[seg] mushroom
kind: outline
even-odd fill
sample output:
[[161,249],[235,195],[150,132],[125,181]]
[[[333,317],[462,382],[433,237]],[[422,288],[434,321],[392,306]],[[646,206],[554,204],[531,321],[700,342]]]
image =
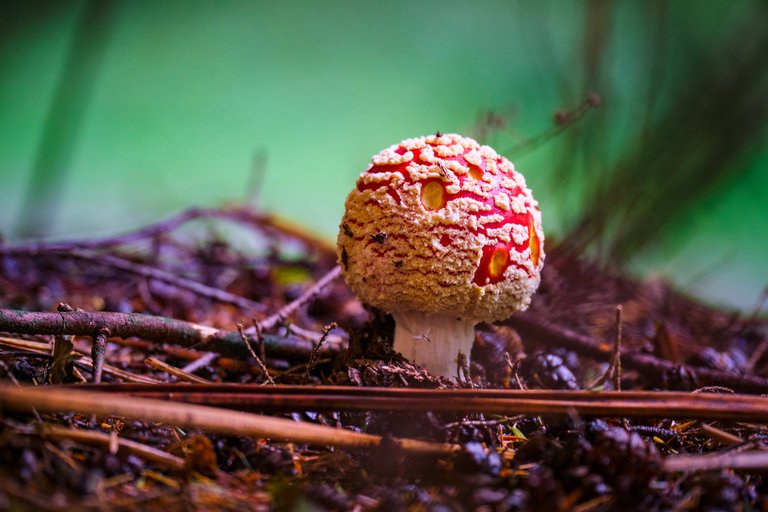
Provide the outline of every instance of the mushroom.
[[538,204],[513,164],[491,148],[465,136],[438,133],[430,136],[407,139],[373,156],[371,165],[357,179],[356,186],[349,194],[337,241],[338,259],[346,282],[362,301],[393,315],[396,323],[394,349],[434,374],[449,377],[456,375],[458,351],[468,356],[474,340],[474,328],[477,323],[507,318],[516,311],[525,310],[539,284],[544,258],[541,216]]

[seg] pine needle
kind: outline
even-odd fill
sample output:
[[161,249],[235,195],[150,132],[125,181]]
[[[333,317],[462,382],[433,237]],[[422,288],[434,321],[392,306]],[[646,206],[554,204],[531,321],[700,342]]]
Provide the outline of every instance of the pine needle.
[[[380,436],[349,431],[313,424],[296,422],[288,419],[253,414],[211,407],[124,396],[118,397],[108,394],[50,387],[13,387],[0,385],[0,404],[3,408],[28,413],[33,407],[40,412],[52,412],[73,411],[85,414],[126,417],[144,421],[199,428],[225,435],[250,436],[307,444],[353,448],[367,448],[379,445],[382,440]],[[448,454],[458,450],[458,446],[410,439],[394,439],[406,451],[427,454]]]

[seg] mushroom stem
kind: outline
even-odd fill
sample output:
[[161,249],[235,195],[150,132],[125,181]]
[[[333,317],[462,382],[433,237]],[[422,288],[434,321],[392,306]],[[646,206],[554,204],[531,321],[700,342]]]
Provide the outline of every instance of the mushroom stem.
[[469,358],[474,339],[474,328],[477,322],[471,319],[457,319],[456,317],[439,315],[432,316],[410,312],[393,313],[396,325],[395,330],[394,349],[402,354],[407,359],[427,369],[430,373],[454,379],[457,375],[456,361],[459,350]]

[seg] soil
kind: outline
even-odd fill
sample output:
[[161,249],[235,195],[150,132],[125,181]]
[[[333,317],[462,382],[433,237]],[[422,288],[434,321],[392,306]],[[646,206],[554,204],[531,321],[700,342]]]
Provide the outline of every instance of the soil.
[[[297,411],[273,414],[294,420],[383,436],[380,446],[359,450],[216,433],[113,416],[98,417],[72,413],[0,412],[0,509],[21,510],[123,509],[178,510],[758,510],[767,508],[765,467],[734,469],[725,464],[686,471],[664,469],[667,458],[679,455],[764,450],[768,431],[764,424],[698,419],[496,414],[423,411],[400,413],[373,408],[367,411]],[[479,326],[469,366],[457,381],[435,378],[390,350],[394,323],[386,314],[365,308],[339,279],[317,291],[263,334],[278,339],[303,341],[311,350],[258,350],[252,355],[221,354],[135,337],[109,337],[105,352],[107,366],[123,371],[121,376],[105,369],[101,382],[117,384],[143,378],[182,386],[185,378],[145,361],[149,357],[213,383],[270,385],[265,370],[276,385],[424,388],[494,388],[572,390],[671,390],[719,393],[764,393],[761,379],[768,377],[768,333],[765,318],[709,308],[657,281],[640,282],[588,261],[564,247],[550,244],[541,286],[529,310],[501,323]],[[99,241],[24,246],[0,245],[0,306],[5,309],[45,312],[67,309],[151,314],[236,331],[280,312],[336,266],[334,248],[271,217],[230,209],[199,211],[133,234]],[[87,361],[93,341],[90,336],[52,336],[43,333],[0,332],[0,380],[7,384],[72,387],[94,379]],[[112,434],[183,458],[183,468],[173,469],[135,453],[127,455],[72,439],[54,439],[43,434],[47,425]],[[395,437],[460,444],[457,453],[439,456],[404,451]],[[230,294],[223,299],[147,271],[161,270]],[[619,327],[621,375],[610,365]],[[566,341],[575,337],[596,341],[594,345]],[[250,303],[235,303],[226,297],[244,297]]]

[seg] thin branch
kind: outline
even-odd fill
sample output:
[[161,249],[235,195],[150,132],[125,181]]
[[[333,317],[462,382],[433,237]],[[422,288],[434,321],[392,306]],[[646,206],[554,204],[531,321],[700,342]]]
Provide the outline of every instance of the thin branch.
[[76,249],[103,249],[121,245],[126,245],[143,239],[152,238],[167,233],[192,220],[209,215],[212,210],[200,208],[191,208],[163,221],[125,234],[97,239],[75,240],[60,242],[30,242],[17,244],[9,247],[0,247],[4,252],[10,250],[15,254],[24,255],[36,255],[53,252],[64,252]]
[[[295,335],[313,342],[314,343],[318,343],[324,336],[323,332],[318,332],[302,328],[294,323],[288,324],[288,330]],[[328,334],[325,338],[325,343],[342,346],[346,341],[346,337],[339,334]]]
[[[50,352],[50,344],[45,342],[40,342],[4,337],[0,337],[0,346],[4,346],[17,350],[23,350],[42,355],[48,355]],[[152,384],[158,384],[163,382],[148,376],[132,373],[107,364],[103,365],[103,373],[130,382]],[[75,365],[89,369],[93,373],[93,360],[77,351],[77,357],[74,361]]]
[[284,322],[298,309],[305,304],[311,301],[321,293],[326,287],[340,276],[341,268],[336,266],[303,293],[299,297],[282,307],[274,314],[258,322],[258,326],[249,327],[245,332],[252,335],[259,328],[262,332],[267,331]]
[[308,231],[303,227],[279,216],[266,214],[259,214],[257,218],[261,228],[269,227],[281,236],[289,236],[300,241],[313,250],[319,255],[329,257],[335,257],[336,251],[336,244],[325,238]]
[[[213,352],[201,352],[194,349],[181,347],[176,345],[163,343],[159,347],[155,347],[154,343],[136,338],[123,339],[117,338],[112,338],[111,342],[125,346],[128,346],[140,351],[146,352],[154,350],[159,350],[174,358],[191,361],[190,365],[198,362],[201,358],[201,354],[213,354],[217,356],[215,367],[229,371],[250,373],[254,375],[261,375],[261,369],[256,365],[249,364],[248,360],[240,358],[225,357]],[[185,371],[193,372],[185,368]]]
[[311,372],[318,363],[318,357],[321,349],[325,344],[328,337],[331,331],[337,327],[337,324],[335,322],[331,322],[331,324],[327,325],[323,328],[323,335],[316,345],[314,346],[310,356],[306,371],[306,379],[309,380]]
[[[114,445],[115,441],[113,437],[108,434],[96,431],[76,430],[42,423],[39,428],[29,425],[17,425],[13,427],[15,431],[27,435],[38,435],[44,438],[57,441],[64,440],[69,440],[84,444],[97,446],[109,449]],[[167,467],[174,470],[183,470],[185,465],[184,460],[169,453],[135,441],[117,437],[117,454],[125,453],[135,455],[144,459]]]
[[[126,382],[133,383],[158,384],[163,382],[147,375],[139,374],[127,371],[105,363],[102,370],[103,374],[110,375],[111,377],[120,379]],[[75,362],[76,365],[90,369],[92,373],[94,370],[94,365],[92,359],[86,356],[83,356]]]
[[514,158],[518,158],[540,147],[551,140],[555,138],[581,118],[590,110],[599,106],[601,102],[600,96],[595,93],[591,93],[576,107],[569,111],[560,111],[555,114],[555,126],[537,136],[527,140],[506,152]]
[[211,383],[212,381],[191,374],[169,364],[152,357],[148,357],[143,361],[148,365],[154,368],[185,381],[194,383],[203,384]]
[[[51,386],[39,387],[16,387],[1,385],[0,390],[0,404],[3,408],[20,412],[29,412],[32,407],[45,412],[73,411],[86,414],[122,416],[144,421],[205,429],[209,431],[227,435],[262,437],[278,440],[316,445],[335,446],[351,448],[367,448],[379,445],[383,441],[380,436],[295,421],[281,418],[252,414],[212,407],[130,397],[124,397],[118,400],[108,394],[82,391]],[[394,439],[395,443],[405,450],[417,453],[440,455],[450,454],[458,450],[458,446],[410,439]]]
[[12,246],[5,246],[0,242],[0,255],[28,255],[32,256],[42,253],[54,255],[63,258],[73,258],[109,267],[149,279],[159,281],[180,289],[186,290],[202,297],[236,306],[248,314],[263,312],[267,309],[265,305],[221,289],[209,286],[191,279],[179,276],[163,270],[130,261],[113,255],[96,253],[88,250],[82,250],[65,243],[53,244],[49,247],[43,244]]
[[612,359],[614,387],[617,391],[621,391],[621,358],[622,336],[623,321],[622,320],[623,306],[619,304],[616,308],[616,336],[613,355]]
[[621,352],[622,330],[622,313],[623,309],[621,305],[616,306],[616,337],[614,341],[614,347],[610,362],[606,371],[587,387],[591,390],[602,386],[612,377],[613,389],[621,391]]
[[347,386],[289,386],[267,387],[256,385],[221,384],[186,387],[171,384],[150,386],[124,385],[102,385],[97,387],[78,385],[78,389],[91,389],[95,391],[125,394],[135,396],[243,409],[286,411],[312,410],[387,411],[422,411],[480,413],[507,415],[525,414],[532,415],[570,415],[648,418],[672,418],[763,422],[768,420],[768,398],[750,395],[672,392],[623,391],[506,390],[488,389],[438,389],[357,387]]
[[34,256],[44,254],[55,254],[105,264],[117,269],[160,281],[214,300],[235,305],[249,313],[266,311],[265,305],[213,287],[154,268],[136,263],[111,255],[99,254],[94,251],[132,243],[144,239],[155,237],[169,232],[190,221],[202,218],[215,218],[234,222],[272,232],[280,236],[292,237],[317,250],[319,254],[330,257],[334,254],[335,248],[328,240],[318,237],[284,219],[271,215],[257,213],[247,208],[236,207],[227,209],[214,209],[192,208],[161,222],[126,234],[94,240],[77,240],[62,242],[36,242],[7,245],[0,240],[0,254]]
[[9,253],[32,256],[52,252],[66,252],[78,249],[99,250],[129,244],[167,234],[188,222],[200,219],[217,219],[237,223],[251,228],[255,227],[285,237],[291,237],[317,250],[320,254],[330,256],[335,253],[335,245],[328,241],[285,219],[274,215],[256,212],[249,208],[236,206],[231,208],[213,209],[193,207],[171,217],[151,225],[119,235],[98,239],[90,239],[59,242],[29,242],[6,246],[0,242],[0,253]]
[[718,453],[702,455],[675,455],[666,457],[662,466],[663,470],[667,472],[684,472],[705,471],[725,468],[747,470],[760,470],[765,471],[768,467],[768,451],[764,450],[750,450],[752,451]]
[[241,309],[247,314],[252,314],[256,312],[263,312],[267,309],[265,305],[221,289],[209,286],[199,282],[173,274],[169,272],[145,265],[132,262],[112,255],[91,253],[84,251],[75,250],[61,253],[62,257],[71,257],[107,266],[149,279],[160,281],[180,289],[192,292],[199,296],[236,306]]
[[201,368],[207,365],[213,363],[218,357],[219,359],[219,354],[212,352],[207,352],[205,353],[201,353],[199,357],[181,368],[182,371],[192,374]]
[[[276,385],[270,374],[261,357],[256,354],[252,347],[249,339],[245,332],[242,324],[238,324],[237,327],[239,333],[245,345],[252,357],[256,362],[262,373],[266,383],[273,385]],[[262,337],[261,332],[257,330],[257,334],[259,346],[263,347]],[[314,347],[312,351],[314,354]]]
[[73,361],[77,356],[74,355],[74,347],[71,336],[64,335],[54,336],[52,351],[52,361],[50,366],[49,377],[50,383],[55,384],[63,383],[72,367]]
[[518,390],[525,390],[526,386],[522,382],[519,376],[519,369],[523,358],[519,358],[512,362],[509,353],[505,351],[504,356],[505,361],[511,373],[515,380]]
[[701,426],[701,431],[710,438],[722,444],[731,445],[744,443],[744,440],[738,436],[718,428],[710,424],[704,423]]
[[[76,311],[63,313],[51,312],[31,312],[16,310],[0,309],[0,332],[11,332],[21,334],[78,335],[95,337],[103,327],[108,329],[111,335],[119,338],[137,337],[158,343],[172,343],[185,347],[217,352],[244,359],[248,354],[239,333],[196,324],[166,317],[132,313]],[[311,342],[291,336],[282,338],[274,335],[264,335],[263,340],[272,357],[305,357],[310,354],[313,346]],[[328,352],[338,351],[341,347],[328,344],[323,349]]]
[[105,328],[101,328],[93,339],[91,356],[93,363],[93,382],[97,384],[101,382],[102,373],[104,365],[106,345],[109,334],[109,330]]
[[441,428],[446,430],[454,428],[458,428],[464,426],[485,427],[503,425],[523,420],[525,417],[523,414],[510,417],[505,417],[489,420],[464,420],[441,425]]

